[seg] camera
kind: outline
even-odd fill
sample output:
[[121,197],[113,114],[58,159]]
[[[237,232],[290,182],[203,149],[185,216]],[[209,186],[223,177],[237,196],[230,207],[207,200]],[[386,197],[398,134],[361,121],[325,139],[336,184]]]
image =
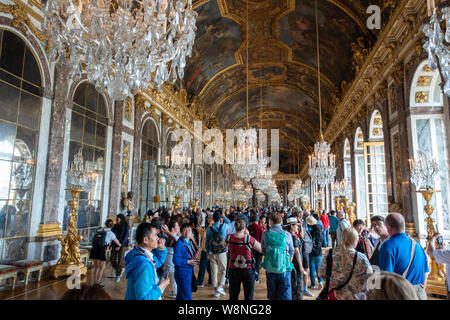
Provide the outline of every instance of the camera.
[[441,236],[439,236],[436,241],[436,242],[438,246],[442,246],[443,244],[443,237]]

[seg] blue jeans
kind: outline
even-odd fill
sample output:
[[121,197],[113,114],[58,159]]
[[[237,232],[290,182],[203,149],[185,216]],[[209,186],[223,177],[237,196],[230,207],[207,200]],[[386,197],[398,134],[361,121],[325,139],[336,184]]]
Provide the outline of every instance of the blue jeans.
[[197,280],[198,285],[203,285],[204,281],[204,277],[206,272],[207,266],[207,256],[206,251],[202,251],[200,260],[199,269]]
[[329,229],[324,229],[323,234],[324,238],[323,243],[323,247],[328,247],[329,245]]
[[320,266],[322,258],[322,256],[310,256],[310,270],[311,286],[315,286],[315,281],[316,271],[317,273],[317,277],[319,281],[319,283],[322,283],[322,279],[318,276],[318,270]]
[[177,284],[177,293],[176,300],[192,300],[192,289],[191,285],[193,268],[179,268],[175,267],[175,280]]
[[267,273],[266,275],[267,291],[267,295],[269,300],[292,300],[291,277],[291,271],[286,272],[281,274],[273,273]]

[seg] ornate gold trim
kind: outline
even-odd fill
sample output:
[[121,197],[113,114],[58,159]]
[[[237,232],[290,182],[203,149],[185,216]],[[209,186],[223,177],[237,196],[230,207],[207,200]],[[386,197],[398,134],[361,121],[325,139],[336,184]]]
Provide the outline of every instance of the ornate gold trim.
[[40,31],[35,27],[28,16],[28,14],[32,16],[42,23],[43,20],[41,16],[38,15],[26,5],[20,1],[16,0],[11,0],[17,4],[15,5],[10,5],[0,4],[0,11],[7,14],[11,14],[13,16],[13,20],[12,24],[14,28],[21,30],[24,34],[28,31],[26,27],[41,41],[49,40],[47,36],[46,36]]
[[37,232],[36,237],[44,237],[59,236],[62,234],[62,230],[59,226],[59,223],[54,223],[50,224],[40,224]]
[[125,140],[124,141],[123,150],[122,155],[123,153],[122,164],[122,182],[121,186],[122,192],[127,192],[128,186],[129,167],[130,147],[131,143]]

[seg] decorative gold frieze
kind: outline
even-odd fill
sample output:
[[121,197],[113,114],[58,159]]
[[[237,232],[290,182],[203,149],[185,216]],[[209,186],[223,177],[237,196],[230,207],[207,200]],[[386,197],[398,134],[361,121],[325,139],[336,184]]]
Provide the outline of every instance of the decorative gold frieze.
[[422,69],[422,71],[427,72],[432,72],[432,71],[428,65],[429,64],[425,64]]
[[426,87],[428,87],[430,84],[431,80],[431,76],[420,76],[417,81],[417,86]]
[[382,119],[380,118],[375,118],[374,120],[374,124],[377,125],[382,125]]
[[427,91],[418,91],[420,92],[416,92],[415,97],[415,102],[418,103],[424,103],[428,102],[429,98],[429,95]]
[[380,128],[374,128],[372,132],[374,136],[381,136],[381,132]]
[[60,228],[58,223],[55,223],[51,224],[40,224],[36,235],[37,237],[41,237],[60,236],[62,233],[62,229]]
[[132,115],[132,109],[133,111],[132,105],[132,101],[130,97],[127,97],[124,103],[124,115],[126,120],[131,121]]
[[[31,21],[28,15],[34,13],[31,9],[25,4],[21,2],[15,1],[17,5],[10,5],[0,4],[0,12],[8,14],[12,14],[13,18],[12,26],[20,30],[24,33],[28,33],[28,28],[39,40],[44,41],[49,39],[43,33],[37,29]],[[37,18],[34,14],[35,18],[41,22],[42,22],[42,17],[38,15]],[[49,48],[46,49],[49,50]]]
[[126,141],[124,141],[124,145],[122,155],[122,187],[121,185],[122,192],[127,192],[128,185],[129,167],[130,147],[130,143]]

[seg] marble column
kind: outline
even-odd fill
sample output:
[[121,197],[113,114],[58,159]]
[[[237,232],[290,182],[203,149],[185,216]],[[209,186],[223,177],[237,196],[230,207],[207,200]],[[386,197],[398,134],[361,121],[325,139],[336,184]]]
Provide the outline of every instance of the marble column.
[[121,158],[123,119],[123,101],[115,101],[114,112],[113,136],[112,139],[111,166],[111,173],[109,193],[109,206],[108,217],[115,217],[119,210],[118,206],[121,190],[121,176],[120,172],[121,164]]
[[[408,132],[408,126],[407,122],[409,119],[408,114],[409,104],[407,104],[405,100],[404,86],[403,82],[397,84],[396,90],[398,115],[399,119],[399,146],[400,144],[399,153],[400,163],[408,164],[409,155],[409,151],[413,146],[409,145]],[[401,202],[403,209],[403,213],[407,226],[414,226],[414,217],[411,193],[410,173],[408,165],[402,165],[400,168],[402,183],[402,192],[403,198]]]
[[[135,108],[134,127],[133,155],[132,167],[131,186],[131,191],[134,193],[133,204],[136,211],[132,214],[137,214],[139,207],[140,185],[140,177],[141,155],[142,128],[142,112],[141,108]],[[143,214],[141,211],[141,217]]]
[[63,171],[65,136],[67,122],[66,122],[71,100],[67,97],[69,86],[68,71],[66,66],[57,65],[55,68],[55,78],[54,94],[50,112],[50,123],[48,139],[47,162],[47,166],[44,179],[45,183],[43,193],[43,202],[41,220],[36,235],[35,242],[35,256],[30,258],[38,259],[47,262],[53,261],[57,259],[59,254],[59,243],[56,238],[61,234],[62,222],[58,220],[59,212],[58,213],[61,194],[61,184],[62,178],[65,173]]

